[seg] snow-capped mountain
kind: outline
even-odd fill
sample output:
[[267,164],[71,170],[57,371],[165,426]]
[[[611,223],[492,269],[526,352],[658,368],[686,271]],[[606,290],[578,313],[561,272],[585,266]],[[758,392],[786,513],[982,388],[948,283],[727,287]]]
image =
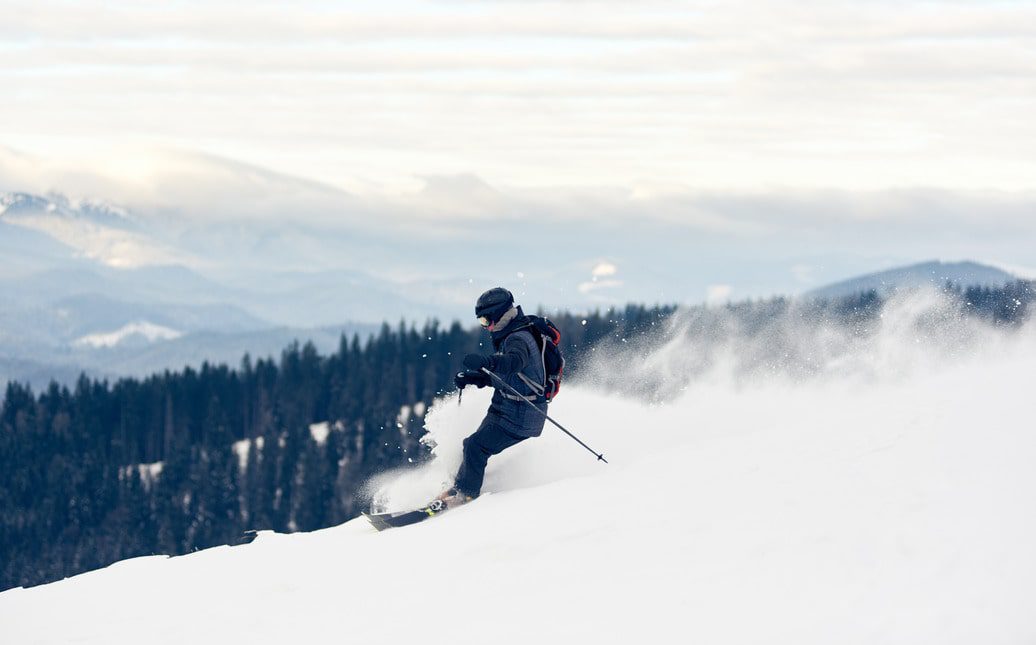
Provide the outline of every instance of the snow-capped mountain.
[[809,291],[807,297],[835,298],[873,290],[883,295],[899,289],[910,289],[924,287],[941,288],[950,283],[961,287],[978,286],[1002,286],[1019,278],[1001,269],[971,261],[943,262],[935,260],[886,270],[852,278]]
[[44,197],[21,193],[0,194],[0,218],[10,224],[43,233],[73,250],[76,255],[108,266],[124,268],[190,262],[190,256],[156,239],[141,228],[126,210],[96,200],[73,200],[54,192]]
[[135,225],[134,219],[126,209],[99,200],[87,199],[73,199],[59,193],[50,193],[45,196],[41,196],[17,192],[0,193],[0,217],[7,217],[13,219],[31,218],[43,214],[49,214],[70,219],[88,220],[97,224],[118,228],[129,228]]
[[[26,379],[43,386],[51,377],[68,383],[82,370],[97,376],[140,375],[162,369],[215,360],[236,364],[245,352],[260,355],[278,354],[291,340],[311,340],[327,350],[334,347],[340,332],[365,334],[384,318],[423,320],[437,311],[412,300],[392,284],[358,271],[284,270],[282,247],[289,240],[271,231],[249,262],[269,262],[268,270],[236,269],[233,255],[248,247],[249,235],[224,228],[207,238],[214,248],[194,243],[189,234],[180,240],[177,230],[100,201],[71,199],[59,194],[0,193],[0,293],[5,303],[0,313],[0,382]],[[212,253],[203,260],[195,251],[208,249]],[[220,261],[221,247],[230,256]]]
[[[708,643],[1025,643],[1034,637],[1031,598],[1036,597],[1036,474],[1036,436],[1030,430],[1029,390],[1036,347],[1032,324],[1009,337],[991,336],[974,353],[919,351],[909,327],[914,305],[886,313],[872,345],[851,358],[870,378],[835,370],[822,379],[794,380],[779,378],[734,386],[721,367],[666,405],[653,405],[584,387],[568,387],[551,407],[551,414],[610,459],[605,466],[554,428],[491,459],[483,497],[420,525],[376,533],[363,518],[311,534],[262,534],[250,545],[216,548],[177,558],[144,557],[52,584],[0,593],[0,630],[5,642],[104,644],[241,641],[255,644],[292,642],[543,643],[703,642]],[[461,439],[476,426],[488,402],[487,390],[440,399],[425,417],[433,462],[374,481],[399,506],[428,498],[457,467]],[[679,348],[669,344],[614,369],[648,368]]]
[[138,302],[160,301],[194,305],[217,302],[232,304],[274,324],[300,326],[335,325],[349,320],[371,322],[403,317],[418,319],[459,313],[435,294],[422,295],[422,284],[406,279],[394,280],[371,273],[393,265],[391,254],[370,238],[347,232],[331,233],[288,221],[245,226],[235,222],[178,222],[176,217],[136,217],[126,209],[91,200],[73,200],[58,194],[39,196],[23,193],[0,193],[0,245],[7,261],[0,268],[0,289],[11,289],[38,302],[42,294],[51,299],[97,292]]

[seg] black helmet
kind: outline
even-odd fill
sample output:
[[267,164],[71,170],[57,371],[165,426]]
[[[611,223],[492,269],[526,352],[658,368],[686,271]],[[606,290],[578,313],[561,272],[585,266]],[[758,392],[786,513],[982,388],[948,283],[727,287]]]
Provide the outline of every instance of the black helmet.
[[502,316],[514,306],[514,299],[511,292],[501,287],[496,287],[485,292],[478,298],[475,309],[476,317],[480,318],[484,318],[488,321],[483,326],[499,321]]

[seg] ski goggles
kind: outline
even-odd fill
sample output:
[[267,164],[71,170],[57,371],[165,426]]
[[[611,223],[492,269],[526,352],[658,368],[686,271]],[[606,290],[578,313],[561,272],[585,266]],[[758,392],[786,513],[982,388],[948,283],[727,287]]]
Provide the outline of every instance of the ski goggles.
[[485,316],[481,316],[477,318],[480,325],[484,328],[488,328],[493,324],[492,321]]

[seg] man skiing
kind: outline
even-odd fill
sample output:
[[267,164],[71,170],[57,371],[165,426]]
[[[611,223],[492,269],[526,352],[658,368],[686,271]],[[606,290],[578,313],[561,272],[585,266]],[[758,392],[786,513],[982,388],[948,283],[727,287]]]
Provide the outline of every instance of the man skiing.
[[466,370],[455,375],[455,384],[461,390],[469,384],[481,388],[491,384],[495,389],[488,411],[478,429],[463,441],[463,459],[452,486],[423,507],[408,511],[374,511],[364,514],[377,530],[411,525],[471,500],[480,494],[489,457],[531,437],[539,436],[547,420],[605,463],[604,454],[599,454],[553,419],[547,416],[547,407],[560,390],[565,364],[560,345],[562,332],[547,318],[525,314],[514,302],[513,294],[498,286],[482,294],[476,304],[476,315],[483,328],[489,331],[494,351],[493,355],[469,354],[462,359]]
[[[548,403],[543,388],[547,382],[542,351],[538,345],[532,320],[524,314],[520,306],[515,306],[513,294],[498,286],[483,293],[476,303],[475,314],[483,328],[490,332],[494,351],[493,355],[469,354],[462,360],[467,371],[458,373],[453,381],[459,389],[471,384],[479,388],[492,385],[496,388],[487,414],[477,430],[463,441],[463,460],[452,486],[437,498],[449,508],[473,499],[480,494],[488,458],[528,438],[539,436],[543,430]],[[484,369],[491,371],[510,387],[499,385]]]

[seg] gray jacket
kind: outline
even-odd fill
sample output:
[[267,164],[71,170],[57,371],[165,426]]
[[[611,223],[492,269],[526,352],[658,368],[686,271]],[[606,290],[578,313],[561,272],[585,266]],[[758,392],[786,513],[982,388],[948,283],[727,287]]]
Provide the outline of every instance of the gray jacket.
[[495,389],[488,413],[506,431],[523,437],[534,437],[541,435],[545,420],[544,416],[530,407],[529,402],[546,414],[548,404],[532,385],[542,388],[545,378],[542,356],[531,331],[521,328],[521,319],[513,321],[518,328],[507,332],[500,343],[493,342],[500,350],[493,355],[494,371],[525,400],[520,400],[509,390],[493,382]]

